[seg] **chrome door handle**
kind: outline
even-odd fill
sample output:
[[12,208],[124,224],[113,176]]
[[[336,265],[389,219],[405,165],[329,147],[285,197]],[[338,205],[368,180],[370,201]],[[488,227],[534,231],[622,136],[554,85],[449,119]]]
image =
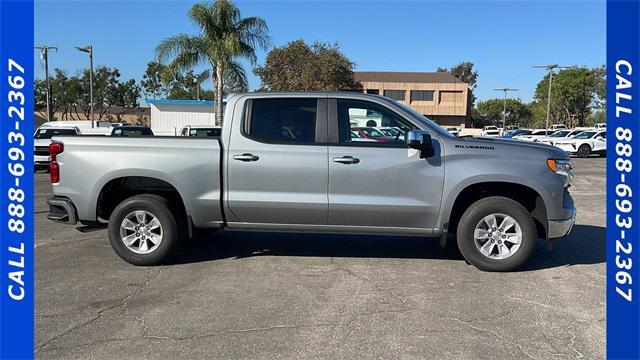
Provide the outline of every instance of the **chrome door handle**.
[[243,153],[245,154],[235,155],[234,154],[233,159],[242,161],[247,162],[255,161],[259,160],[259,157],[255,155],[248,153]]
[[333,161],[338,163],[347,164],[356,164],[360,162],[360,160],[351,156],[344,156],[340,157],[337,157],[333,158]]

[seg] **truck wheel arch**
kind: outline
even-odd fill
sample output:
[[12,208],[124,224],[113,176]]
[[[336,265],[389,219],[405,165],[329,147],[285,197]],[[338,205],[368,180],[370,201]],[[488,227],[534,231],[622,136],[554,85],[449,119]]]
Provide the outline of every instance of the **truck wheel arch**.
[[443,233],[455,232],[460,218],[466,209],[473,203],[480,199],[491,196],[503,196],[511,199],[521,204],[529,211],[535,222],[539,238],[546,239],[547,229],[547,212],[544,200],[538,191],[531,187],[520,183],[499,181],[487,181],[468,184],[457,193],[455,199],[450,207],[443,207],[451,211],[447,214],[443,214],[442,229]]
[[108,220],[112,212],[118,204],[130,197],[142,194],[155,194],[166,198],[170,204],[177,205],[173,209],[177,216],[183,215],[186,223],[188,216],[187,205],[179,190],[172,184],[166,180],[154,177],[142,176],[120,176],[109,180],[102,186],[96,200],[96,217]]

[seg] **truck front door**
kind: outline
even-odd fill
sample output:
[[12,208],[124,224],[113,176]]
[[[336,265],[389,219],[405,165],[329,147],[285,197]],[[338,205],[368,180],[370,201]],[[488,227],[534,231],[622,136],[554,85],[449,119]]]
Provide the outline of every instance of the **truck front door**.
[[239,125],[235,123],[238,119],[234,117],[233,134],[230,140],[227,155],[227,197],[229,212],[227,221],[233,226],[232,222],[265,224],[301,224],[322,225],[326,224],[328,203],[327,198],[328,166],[327,162],[326,127],[326,99],[292,97],[288,98],[265,97],[249,99],[245,103],[243,115]]
[[[444,180],[444,167],[440,161],[441,152],[438,150],[435,157],[430,159],[420,159],[418,151],[406,147],[404,134],[409,130],[417,128],[410,121],[384,105],[368,101],[344,99],[329,99],[329,140],[337,143],[329,145],[329,185],[328,189],[329,205],[328,225],[350,225],[369,227],[432,229],[438,217]],[[374,127],[359,127],[363,119],[390,130],[390,134],[395,131],[395,135],[382,134]],[[362,131],[370,135],[368,139],[357,134]]]

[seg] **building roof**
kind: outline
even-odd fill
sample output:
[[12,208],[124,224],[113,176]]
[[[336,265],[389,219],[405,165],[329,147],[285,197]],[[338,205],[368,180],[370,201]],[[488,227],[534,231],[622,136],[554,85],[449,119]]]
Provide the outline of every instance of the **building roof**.
[[147,103],[152,104],[171,104],[192,105],[208,105],[210,106],[214,104],[214,100],[179,100],[159,99],[155,99],[151,100],[146,100]]
[[447,72],[384,72],[362,71],[354,73],[356,81],[364,82],[387,82],[410,83],[464,83]]

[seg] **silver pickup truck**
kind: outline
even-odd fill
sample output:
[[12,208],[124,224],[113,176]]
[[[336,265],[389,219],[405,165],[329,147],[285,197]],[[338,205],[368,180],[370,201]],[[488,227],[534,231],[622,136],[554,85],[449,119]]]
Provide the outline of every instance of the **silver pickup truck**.
[[[221,138],[173,137],[55,137],[50,147],[53,196],[48,201],[50,208],[49,219],[73,224],[96,225],[108,220],[108,234],[113,249],[123,260],[136,265],[162,264],[171,257],[180,241],[201,228],[438,236],[442,245],[455,236],[459,249],[468,262],[486,271],[510,271],[524,264],[532,253],[537,240],[563,237],[571,231],[576,213],[569,189],[572,177],[569,154],[552,146],[492,138],[457,138],[412,109],[385,97],[353,93],[252,93],[235,95],[228,99]],[[374,123],[386,132],[375,131]]]

